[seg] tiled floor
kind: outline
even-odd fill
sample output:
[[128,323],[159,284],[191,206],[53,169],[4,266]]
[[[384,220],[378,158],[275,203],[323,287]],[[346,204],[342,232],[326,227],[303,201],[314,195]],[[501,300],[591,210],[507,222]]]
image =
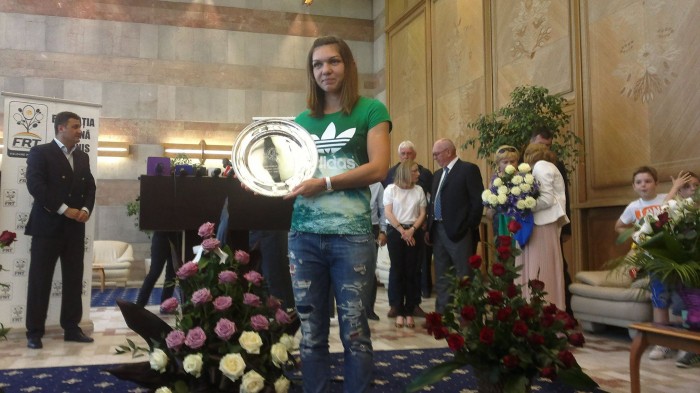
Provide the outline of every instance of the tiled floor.
[[[91,315],[95,328],[93,344],[65,343],[61,336],[45,337],[43,350],[33,350],[26,348],[26,341],[16,335],[9,341],[0,342],[0,369],[119,363],[145,360],[145,358],[132,359],[130,355],[114,355],[114,346],[125,344],[127,338],[145,347],[145,342],[128,328],[117,308],[92,308]],[[607,392],[629,392],[629,351],[630,341],[625,330],[613,330],[601,335],[586,334],[586,347],[575,350],[575,356],[581,365]],[[376,309],[382,320],[375,322],[371,321],[374,350],[446,347],[445,341],[436,341],[419,327],[415,329],[395,329],[393,321],[386,317],[388,306],[384,289],[380,287]],[[700,392],[700,368],[688,369],[678,369],[672,360],[650,361],[645,356],[642,361],[642,391],[647,393],[688,392]],[[336,328],[331,329],[331,351],[342,351]],[[425,299],[422,306],[427,311],[432,310],[434,299]],[[148,306],[151,310],[157,312],[157,306]],[[417,324],[423,323],[419,317]]]

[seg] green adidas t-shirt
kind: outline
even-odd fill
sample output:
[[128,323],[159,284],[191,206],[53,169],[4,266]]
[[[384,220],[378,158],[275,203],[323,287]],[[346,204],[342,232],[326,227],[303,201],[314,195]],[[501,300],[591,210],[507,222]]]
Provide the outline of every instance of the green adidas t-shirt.
[[[321,118],[310,117],[308,109],[294,120],[310,133],[315,142],[319,157],[315,178],[331,177],[343,173],[368,162],[367,145],[367,134],[370,129],[382,122],[391,120],[385,105],[379,101],[361,96],[349,116],[339,112],[325,115]],[[291,229],[297,231],[322,234],[366,234],[371,232],[371,212],[369,202],[371,194],[368,187],[320,193],[310,199],[299,196],[295,200],[292,218]]]

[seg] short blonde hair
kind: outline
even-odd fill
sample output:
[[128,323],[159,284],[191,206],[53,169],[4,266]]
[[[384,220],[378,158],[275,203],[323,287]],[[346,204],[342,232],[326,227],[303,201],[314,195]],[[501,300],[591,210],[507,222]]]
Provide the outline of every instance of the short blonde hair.
[[520,160],[520,154],[518,150],[514,147],[509,145],[500,145],[496,151],[494,157],[494,162],[499,163],[501,160],[506,159],[513,160],[517,162]]

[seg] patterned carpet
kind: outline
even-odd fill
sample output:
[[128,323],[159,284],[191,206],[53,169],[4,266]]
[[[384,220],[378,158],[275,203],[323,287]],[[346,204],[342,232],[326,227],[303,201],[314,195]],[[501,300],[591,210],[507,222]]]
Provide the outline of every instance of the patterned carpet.
[[[150,391],[131,382],[120,380],[103,370],[110,368],[110,364],[100,366],[81,366],[6,370],[0,371],[0,393],[4,387],[6,393],[36,392],[67,393],[96,392],[101,393],[144,393]],[[422,349],[421,350],[375,351],[375,369],[374,382],[371,391],[386,393],[402,392],[406,384],[426,369],[434,365],[441,364],[452,356],[448,349]],[[475,380],[469,368],[459,370],[432,387],[425,389],[435,392],[454,392],[467,393],[476,392]],[[342,354],[336,353],[332,355],[331,367],[333,378],[331,392],[342,392]],[[541,393],[568,393],[579,392],[557,383],[552,383],[547,380],[536,380],[532,390]],[[302,392],[301,386],[293,386],[290,392]],[[291,379],[298,378],[295,374]],[[601,389],[594,392],[603,392]]]
[[[99,288],[93,288],[91,294],[91,307],[109,307],[116,306],[116,299],[120,298],[131,302],[135,302],[138,296],[139,288],[125,288],[120,287],[116,288],[108,288],[101,292]],[[154,287],[150,297],[149,304],[160,304],[160,297],[162,292],[162,288]]]

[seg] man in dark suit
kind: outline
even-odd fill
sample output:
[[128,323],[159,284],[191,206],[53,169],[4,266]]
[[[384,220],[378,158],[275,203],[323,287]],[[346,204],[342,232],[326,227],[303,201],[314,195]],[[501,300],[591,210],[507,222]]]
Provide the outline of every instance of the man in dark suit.
[[[421,289],[423,297],[429,298],[432,291],[431,263],[432,259],[432,248],[423,242],[419,251],[421,263],[418,270],[416,287]],[[394,177],[397,169],[400,163],[409,160],[415,161],[417,155],[414,144],[409,140],[404,140],[399,145],[398,150],[400,162],[390,168],[385,179],[382,184],[385,188],[394,183]],[[429,201],[433,179],[433,175],[430,170],[418,164],[419,172],[419,177],[416,184],[422,188]],[[420,306],[421,300],[421,293],[415,293],[413,299],[416,306],[413,312],[413,316],[422,317],[426,315],[424,311]],[[391,307],[387,315],[390,319],[397,316],[397,311],[395,307]],[[428,227],[424,226],[424,230]]]
[[31,259],[28,278],[26,333],[29,348],[42,349],[41,339],[44,334],[53,276],[57,260],[60,256],[62,277],[62,295],[60,323],[64,331],[64,340],[85,343],[95,341],[83,333],[79,326],[82,315],[82,295],[85,225],[94,206],[96,187],[94,178],[91,174],[88,155],[76,147],[82,136],[80,117],[76,113],[62,112],[54,117],[55,138],[52,142],[31,148],[27,161],[27,187],[34,200],[25,233],[32,236],[30,255]]
[[478,228],[483,212],[481,196],[484,189],[481,173],[476,165],[461,160],[457,157],[454,143],[448,139],[440,139],[434,143],[432,151],[433,158],[442,169],[435,171],[431,193],[433,197],[429,206],[428,227],[425,241],[432,242],[436,277],[436,311],[442,314],[450,298],[449,289],[449,281],[446,275],[452,266],[456,275],[460,277],[472,273],[467,259],[475,253],[479,237]]

